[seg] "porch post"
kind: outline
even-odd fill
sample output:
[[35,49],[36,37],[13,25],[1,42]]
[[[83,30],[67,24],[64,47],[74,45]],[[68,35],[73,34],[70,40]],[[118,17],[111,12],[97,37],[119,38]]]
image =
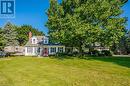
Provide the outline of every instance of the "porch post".
[[27,55],[27,47],[25,47],[25,55]]
[[63,52],[65,52],[65,47],[63,47]]
[[35,47],[33,47],[33,55],[35,55]]
[[56,47],[56,54],[58,51],[58,47]]
[[42,56],[43,47],[40,47],[40,56]]
[[50,52],[51,48],[52,47],[48,46],[48,53],[50,56]]

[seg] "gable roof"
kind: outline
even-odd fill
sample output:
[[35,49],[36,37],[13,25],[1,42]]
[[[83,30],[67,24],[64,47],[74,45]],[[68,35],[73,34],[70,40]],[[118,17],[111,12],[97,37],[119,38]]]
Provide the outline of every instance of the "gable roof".
[[[27,43],[25,46],[28,47],[32,47],[45,46],[63,46],[65,45],[61,45],[60,43],[53,43],[43,44],[43,39],[45,38],[49,38],[46,36],[33,36]],[[37,38],[38,42],[37,44],[33,44],[32,45],[31,40],[33,37]]]
[[34,46],[38,46],[40,44],[33,44],[31,43],[31,39],[34,37],[36,37],[38,41],[38,43],[42,41],[44,37],[45,36],[34,36],[30,39],[29,40],[25,46],[31,46],[29,47]]

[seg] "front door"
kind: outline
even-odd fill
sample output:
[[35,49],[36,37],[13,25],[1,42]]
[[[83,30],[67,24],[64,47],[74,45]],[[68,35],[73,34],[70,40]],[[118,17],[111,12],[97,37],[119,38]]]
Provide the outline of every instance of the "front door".
[[48,48],[44,48],[43,52],[43,56],[48,56]]

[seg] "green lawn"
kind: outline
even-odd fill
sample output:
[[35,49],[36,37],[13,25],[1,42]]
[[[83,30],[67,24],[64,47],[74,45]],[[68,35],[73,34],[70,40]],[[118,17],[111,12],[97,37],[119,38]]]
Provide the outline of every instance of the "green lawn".
[[0,86],[130,86],[130,58],[89,58],[88,60],[82,59],[61,59],[63,60],[57,59],[44,58],[26,57],[27,58],[23,57],[19,58],[13,57],[15,58],[1,59],[0,60]]

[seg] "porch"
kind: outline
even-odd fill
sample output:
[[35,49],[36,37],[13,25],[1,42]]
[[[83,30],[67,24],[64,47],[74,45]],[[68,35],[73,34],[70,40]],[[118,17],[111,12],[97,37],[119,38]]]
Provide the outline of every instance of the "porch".
[[25,47],[25,56],[45,56],[54,55],[59,52],[60,53],[61,53],[65,52],[65,46],[40,46],[36,47]]

